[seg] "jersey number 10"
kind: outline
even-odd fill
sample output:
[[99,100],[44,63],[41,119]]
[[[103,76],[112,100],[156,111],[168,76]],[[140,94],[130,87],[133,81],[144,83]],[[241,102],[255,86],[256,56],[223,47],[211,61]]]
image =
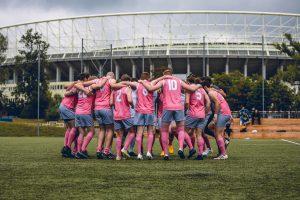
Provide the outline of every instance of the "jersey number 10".
[[176,80],[171,80],[169,79],[167,80],[169,88],[170,91],[174,91],[177,90],[178,86],[177,88],[177,84]]

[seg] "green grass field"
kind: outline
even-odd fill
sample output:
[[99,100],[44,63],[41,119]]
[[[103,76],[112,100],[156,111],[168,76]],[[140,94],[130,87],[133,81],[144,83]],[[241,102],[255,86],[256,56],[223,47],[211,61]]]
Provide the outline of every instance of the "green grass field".
[[[95,159],[94,150],[96,145],[94,139],[90,146],[91,159],[85,160],[74,160],[61,158],[59,154],[62,143],[62,138],[52,137],[0,137],[0,199],[105,199],[300,199],[300,146],[279,140],[233,140],[229,147],[229,159],[225,161],[217,161],[209,159],[203,161],[185,160],[180,160],[174,155],[170,161],[164,161],[157,157],[151,161],[146,160],[142,161],[131,160],[115,161]],[[155,154],[159,154],[158,142],[155,143]]]

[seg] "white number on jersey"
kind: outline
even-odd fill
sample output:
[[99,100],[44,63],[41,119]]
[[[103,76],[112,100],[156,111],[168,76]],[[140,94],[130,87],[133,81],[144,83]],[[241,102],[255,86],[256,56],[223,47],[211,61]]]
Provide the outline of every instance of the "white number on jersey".
[[116,101],[119,102],[121,102],[121,98],[122,92],[120,89],[119,91],[117,91]]
[[170,91],[174,91],[177,90],[177,84],[176,80],[171,80],[169,79],[167,80],[169,88]]
[[143,95],[146,96],[148,95],[148,93],[147,89],[144,88],[142,91]]
[[196,98],[196,99],[200,101],[202,98],[202,93],[198,91],[195,92]]

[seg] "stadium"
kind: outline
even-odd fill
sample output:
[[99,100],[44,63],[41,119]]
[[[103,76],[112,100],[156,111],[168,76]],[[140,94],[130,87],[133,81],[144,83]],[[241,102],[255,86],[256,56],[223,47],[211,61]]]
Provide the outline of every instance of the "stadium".
[[[258,12],[221,11],[160,11],[158,12],[142,12],[107,14],[56,19],[13,25],[0,28],[0,32],[8,38],[8,49],[6,53],[6,59],[3,65],[8,66],[14,66],[14,57],[22,47],[18,46],[18,42],[27,29],[31,28],[42,34],[44,40],[51,44],[48,53],[48,60],[51,66],[45,70],[50,80],[50,89],[53,94],[62,94],[65,82],[73,81],[80,72],[88,72],[101,75],[109,71],[114,71],[117,78],[125,72],[133,77],[138,77],[143,70],[153,72],[163,66],[172,67],[175,74],[183,77],[191,73],[198,75],[210,75],[216,73],[229,72],[237,70],[247,76],[254,74],[262,74],[265,79],[275,74],[278,69],[283,69],[287,65],[293,62],[288,56],[279,52],[272,44],[284,41],[283,33],[291,33],[297,41],[300,37],[299,24],[299,14]],[[20,75],[11,70],[10,79],[4,87],[6,96],[11,92]]]

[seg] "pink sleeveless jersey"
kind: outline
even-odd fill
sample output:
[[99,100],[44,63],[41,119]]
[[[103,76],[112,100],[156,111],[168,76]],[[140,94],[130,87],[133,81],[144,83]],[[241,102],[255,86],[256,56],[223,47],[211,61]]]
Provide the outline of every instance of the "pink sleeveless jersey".
[[175,77],[171,77],[173,78],[163,80],[163,85],[162,90],[164,95],[163,102],[164,110],[182,110],[184,109],[184,105],[182,104],[181,95],[181,88],[182,90],[181,84],[181,80]]
[[[94,101],[94,95],[88,96],[83,92],[82,91],[78,91],[78,100],[76,108],[75,114],[80,114],[80,115],[84,114],[84,115],[88,114],[92,114],[92,112]],[[87,86],[86,88],[88,88]]]
[[[139,84],[138,82],[136,91],[137,95],[136,110],[138,113],[147,114],[153,114],[154,110],[153,93],[154,92],[149,92],[140,82]],[[148,80],[147,82],[149,83]]]
[[199,89],[192,93],[191,92],[190,99],[190,104],[188,114],[189,116],[197,118],[205,118],[205,92],[203,88],[199,88]]
[[130,105],[127,99],[127,95],[126,92],[128,88],[129,87],[124,87],[118,90],[114,91],[113,90],[114,102],[114,119],[117,120],[122,120],[126,119],[131,118],[130,107]]
[[[61,104],[67,108],[71,110],[75,110],[75,109],[77,102],[77,98],[78,100],[77,94],[73,94],[75,95],[67,96],[63,97]],[[73,87],[70,91],[76,91],[76,88]]]
[[215,91],[209,91],[212,92],[215,94],[216,98],[220,105],[220,109],[219,113],[223,115],[231,115],[231,111],[227,102],[221,94]]
[[[95,108],[93,109],[97,110],[106,109],[110,109],[110,101],[111,89],[109,81],[111,80],[108,80],[101,89],[96,90],[95,99]],[[97,84],[99,83],[104,79],[97,79],[98,80],[94,82]]]

